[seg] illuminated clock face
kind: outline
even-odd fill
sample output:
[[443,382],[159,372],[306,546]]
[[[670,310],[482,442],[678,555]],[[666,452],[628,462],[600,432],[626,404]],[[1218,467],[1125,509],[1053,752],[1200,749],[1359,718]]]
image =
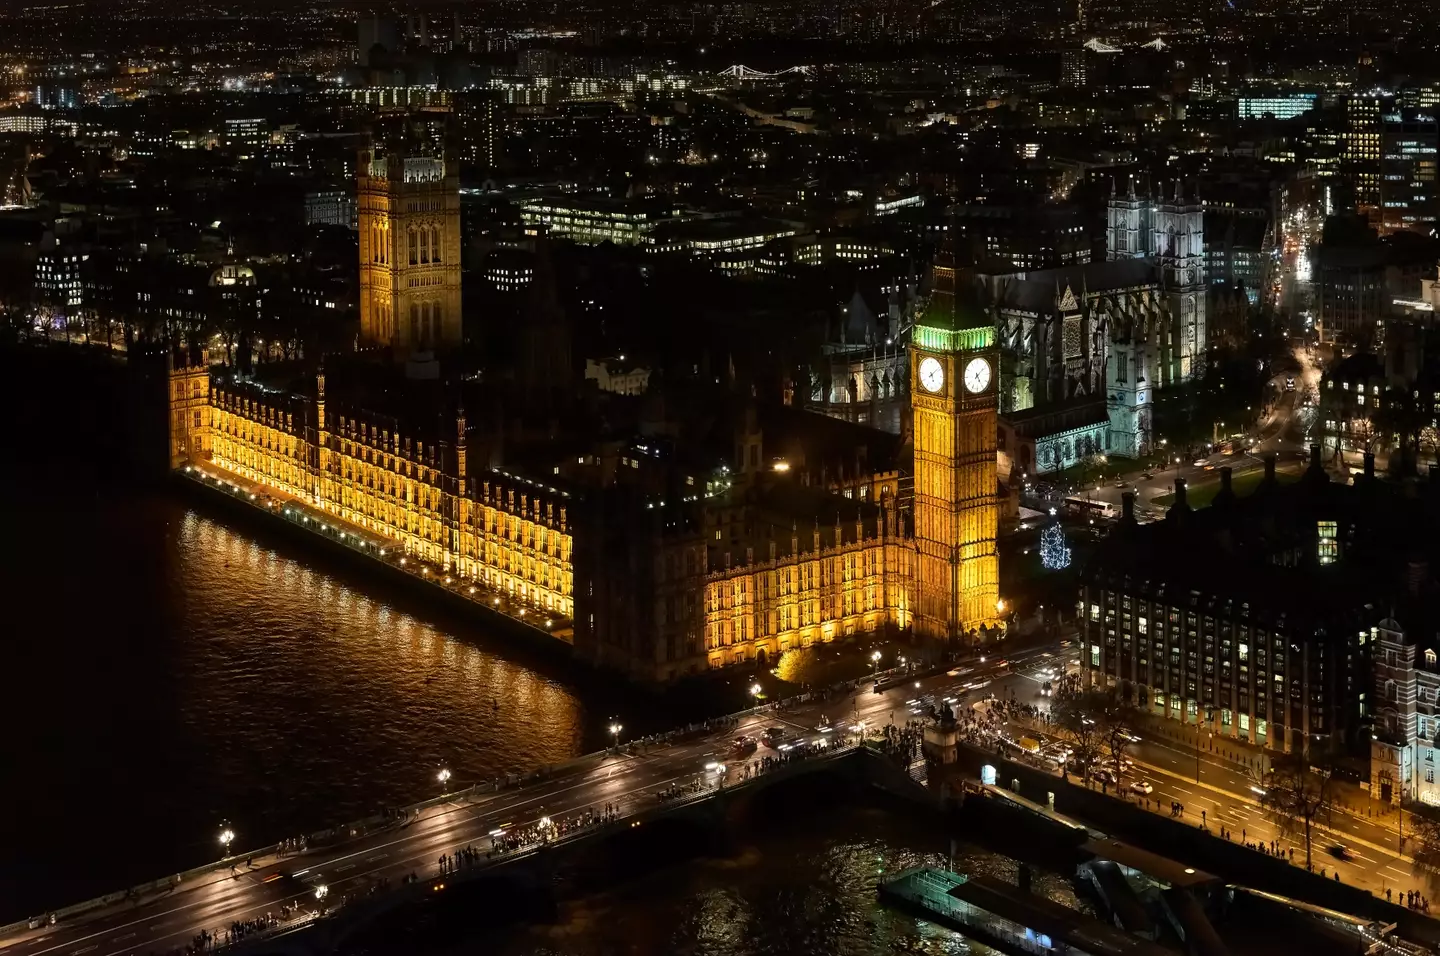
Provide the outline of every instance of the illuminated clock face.
[[925,390],[932,393],[939,392],[943,386],[945,375],[943,365],[935,357],[926,357],[921,362],[919,366],[920,383]]
[[975,394],[983,392],[989,386],[991,375],[991,369],[989,364],[985,359],[977,357],[971,360],[965,368],[963,380],[968,391]]

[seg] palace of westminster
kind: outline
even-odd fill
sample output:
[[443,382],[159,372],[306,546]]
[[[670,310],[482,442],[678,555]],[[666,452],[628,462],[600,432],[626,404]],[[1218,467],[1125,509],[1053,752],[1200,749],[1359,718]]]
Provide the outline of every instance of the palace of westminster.
[[[579,397],[570,386],[569,338],[544,256],[538,261],[521,356],[504,382],[454,373],[448,363],[461,344],[459,187],[455,163],[438,145],[408,137],[375,143],[358,161],[360,336],[356,351],[311,364],[302,377],[252,376],[209,363],[203,349],[172,349],[169,377],[171,467],[192,467],[310,509],[444,578],[457,579],[486,600],[535,611],[523,620],[571,646],[577,658],[645,680],[667,680],[708,669],[773,662],[785,651],[868,631],[903,628],[940,640],[982,636],[1002,619],[997,550],[999,415],[1017,376],[1004,342],[1010,320],[1046,310],[1013,305],[942,251],[931,266],[928,296],[915,312],[905,351],[910,428],[904,436],[721,388],[669,382],[644,394]],[[1062,312],[1075,297],[1070,284],[1102,297],[1081,273],[1060,284],[1039,276],[1011,287],[1049,284]],[[1098,384],[1035,387],[1036,396],[1104,403]],[[1136,429],[1145,362],[1134,359],[1138,387],[1121,388],[1127,429]],[[1184,347],[1186,365],[1204,341]]]

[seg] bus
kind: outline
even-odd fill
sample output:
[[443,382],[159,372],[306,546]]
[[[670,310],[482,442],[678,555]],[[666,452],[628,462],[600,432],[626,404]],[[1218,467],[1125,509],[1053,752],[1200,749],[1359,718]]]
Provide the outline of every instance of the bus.
[[1064,502],[1067,511],[1072,514],[1110,519],[1115,517],[1116,511],[1115,506],[1108,502],[1095,500],[1079,497],[1067,497]]

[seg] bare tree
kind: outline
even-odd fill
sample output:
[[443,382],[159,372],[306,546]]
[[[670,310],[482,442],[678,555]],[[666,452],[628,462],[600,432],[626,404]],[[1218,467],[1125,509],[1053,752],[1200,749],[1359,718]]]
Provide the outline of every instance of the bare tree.
[[1140,720],[1140,713],[1133,703],[1133,688],[1126,682],[1109,688],[1098,702],[1100,710],[1096,718],[1103,734],[1105,743],[1112,761],[1116,780],[1117,793],[1121,792],[1121,780],[1124,758],[1129,747],[1136,739],[1135,730]]
[[1426,425],[1420,429],[1417,439],[1417,460],[1422,459],[1427,451],[1432,459],[1440,460],[1440,429],[1433,425]]
[[1052,700],[1052,711],[1055,716],[1055,722],[1073,744],[1072,756],[1081,769],[1085,782],[1089,780],[1093,764],[1104,751],[1106,739],[1104,729],[1096,717],[1102,706],[1101,693],[1083,688],[1078,674],[1067,674],[1057,682]]
[[1331,809],[1333,765],[1328,759],[1320,759],[1319,764],[1314,764],[1311,757],[1299,752],[1276,757],[1272,762],[1269,772],[1265,774],[1261,804],[1283,833],[1293,836],[1302,833],[1304,838],[1307,870],[1312,866],[1312,833],[1314,821],[1322,817],[1328,819]]
[[1411,855],[1417,865],[1430,869],[1440,869],[1440,809],[1427,805],[1417,803],[1411,811],[1401,810],[1402,814],[1408,812],[1411,829],[1407,836],[1411,843]]

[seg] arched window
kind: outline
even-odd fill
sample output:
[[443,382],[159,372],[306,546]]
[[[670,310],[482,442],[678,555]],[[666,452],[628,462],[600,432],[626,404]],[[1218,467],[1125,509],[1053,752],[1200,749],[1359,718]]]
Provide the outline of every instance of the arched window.
[[441,252],[441,234],[438,226],[432,228],[432,262],[438,263],[442,261]]
[[408,231],[409,257],[409,263],[413,265],[419,261],[418,238],[417,231],[413,228]]
[[1392,680],[1387,680],[1384,686],[1385,698],[1390,701],[1397,701],[1397,694],[1396,683]]
[[1424,653],[1426,667],[1430,669],[1435,669],[1437,661],[1437,654],[1435,650],[1431,649],[1427,649]]

